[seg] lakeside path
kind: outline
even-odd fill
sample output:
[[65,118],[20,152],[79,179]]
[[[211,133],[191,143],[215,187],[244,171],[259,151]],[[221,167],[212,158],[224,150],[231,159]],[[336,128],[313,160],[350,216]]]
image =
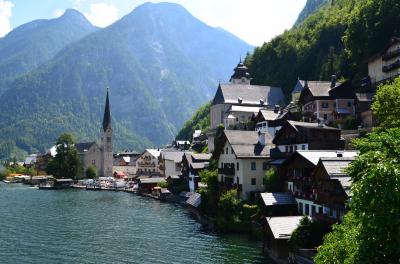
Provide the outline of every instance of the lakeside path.
[[266,263],[260,252],[260,244],[239,236],[221,236],[203,231],[200,226],[185,209],[180,206],[122,192],[97,192],[73,190],[51,191],[42,191],[19,184],[6,185],[0,184],[0,224],[2,228],[0,239],[3,245],[0,249],[0,263]]

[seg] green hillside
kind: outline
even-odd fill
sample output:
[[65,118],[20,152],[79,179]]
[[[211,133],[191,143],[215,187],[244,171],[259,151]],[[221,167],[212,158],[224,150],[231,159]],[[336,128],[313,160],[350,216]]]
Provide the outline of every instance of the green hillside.
[[326,4],[331,1],[329,0],[307,0],[305,7],[303,9],[299,15],[295,23],[295,25],[300,25],[305,20],[312,14],[322,7],[322,5]]
[[0,38],[0,94],[11,86],[7,85],[17,77],[34,69],[47,62],[51,59],[63,48],[67,45],[80,39],[97,29],[81,14],[75,10],[69,9],[60,18],[45,20],[36,20],[18,27],[2,38]]
[[210,112],[211,102],[209,102],[199,108],[188,121],[186,121],[183,127],[179,132],[176,137],[177,140],[191,140],[193,134],[195,130],[202,130],[202,132],[206,132],[210,127]]
[[252,47],[225,31],[210,27],[195,18],[179,5],[166,3],[158,4],[149,3],[138,7],[131,13],[107,28],[98,30],[61,50],[53,59],[39,68],[20,77],[7,86],[7,90],[0,98],[0,159],[22,151],[28,152],[41,151],[50,146],[61,132],[68,131],[74,132],[79,140],[94,140],[99,138],[100,126],[104,104],[106,87],[110,86],[110,100],[115,132],[115,143],[117,149],[135,148],[139,149],[172,142],[177,131],[196,109],[210,99],[214,94],[219,80],[227,79],[239,56],[251,51]]
[[334,74],[344,78],[352,80],[355,84],[359,84],[359,80],[367,74],[367,62],[369,57],[379,51],[392,37],[400,34],[400,2],[396,0],[335,0],[325,5],[306,19],[302,24],[289,30],[260,47],[256,48],[253,54],[245,60],[253,77],[253,84],[264,84],[282,86],[287,97],[298,78],[312,80],[330,80],[330,76]]

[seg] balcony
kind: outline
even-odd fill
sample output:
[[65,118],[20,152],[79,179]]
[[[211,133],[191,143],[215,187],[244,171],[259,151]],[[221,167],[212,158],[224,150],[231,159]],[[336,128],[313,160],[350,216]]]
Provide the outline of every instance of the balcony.
[[400,60],[397,60],[397,61],[389,65],[386,65],[382,67],[382,71],[386,73],[396,69],[400,67]]
[[155,167],[155,163],[153,162],[138,162],[138,166],[143,167]]
[[226,167],[222,168],[218,168],[218,172],[219,174],[230,175],[235,175],[235,168],[233,167]]
[[400,56],[400,48],[395,50],[394,50],[390,52],[385,53],[382,57],[383,62],[384,61],[387,61],[395,57]]

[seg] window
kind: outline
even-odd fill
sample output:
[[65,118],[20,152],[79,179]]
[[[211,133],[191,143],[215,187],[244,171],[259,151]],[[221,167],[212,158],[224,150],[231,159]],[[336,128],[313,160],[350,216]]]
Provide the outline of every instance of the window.
[[347,102],[347,107],[351,107],[352,106],[352,102],[350,101]]
[[254,171],[256,170],[256,162],[251,162],[251,170]]
[[256,178],[252,178],[251,181],[251,185],[256,185]]
[[308,215],[309,215],[309,204],[305,204],[305,214]]
[[324,120],[327,120],[327,114],[324,114],[323,116]]
[[238,172],[239,170],[239,163],[237,161],[236,166]]
[[232,147],[231,150],[231,154],[234,154],[234,151]]
[[298,147],[296,144],[295,149],[296,152],[298,148]]
[[298,210],[299,214],[303,214],[303,205],[300,201],[298,204]]
[[289,152],[289,147],[287,146],[285,146],[285,152]]
[[228,147],[226,147],[225,152],[227,155],[228,153]]
[[293,152],[293,146],[290,146],[290,152]]
[[318,209],[319,213],[319,214],[323,214],[323,207],[319,207],[319,211]]
[[107,137],[107,142],[111,142],[111,137]]
[[311,215],[314,215],[316,213],[316,209],[315,205],[312,205],[311,208]]
[[328,108],[329,107],[329,103],[325,102],[323,102],[321,106],[323,108]]
[[263,162],[263,170],[268,170],[268,163],[267,162]]
[[304,145],[302,145],[302,150],[306,150],[306,146]]
[[96,161],[94,160],[92,160],[92,165],[95,165],[96,163]]

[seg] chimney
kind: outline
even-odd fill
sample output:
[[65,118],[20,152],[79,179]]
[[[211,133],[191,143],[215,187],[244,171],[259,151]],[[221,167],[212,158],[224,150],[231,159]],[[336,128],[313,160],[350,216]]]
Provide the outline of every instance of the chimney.
[[308,80],[305,80],[304,88],[308,88]]
[[337,78],[336,75],[332,75],[331,82],[331,86],[329,87],[334,88],[336,85]]
[[259,139],[258,142],[260,145],[265,146],[265,144],[266,132],[262,131],[264,132],[259,131],[258,134]]

